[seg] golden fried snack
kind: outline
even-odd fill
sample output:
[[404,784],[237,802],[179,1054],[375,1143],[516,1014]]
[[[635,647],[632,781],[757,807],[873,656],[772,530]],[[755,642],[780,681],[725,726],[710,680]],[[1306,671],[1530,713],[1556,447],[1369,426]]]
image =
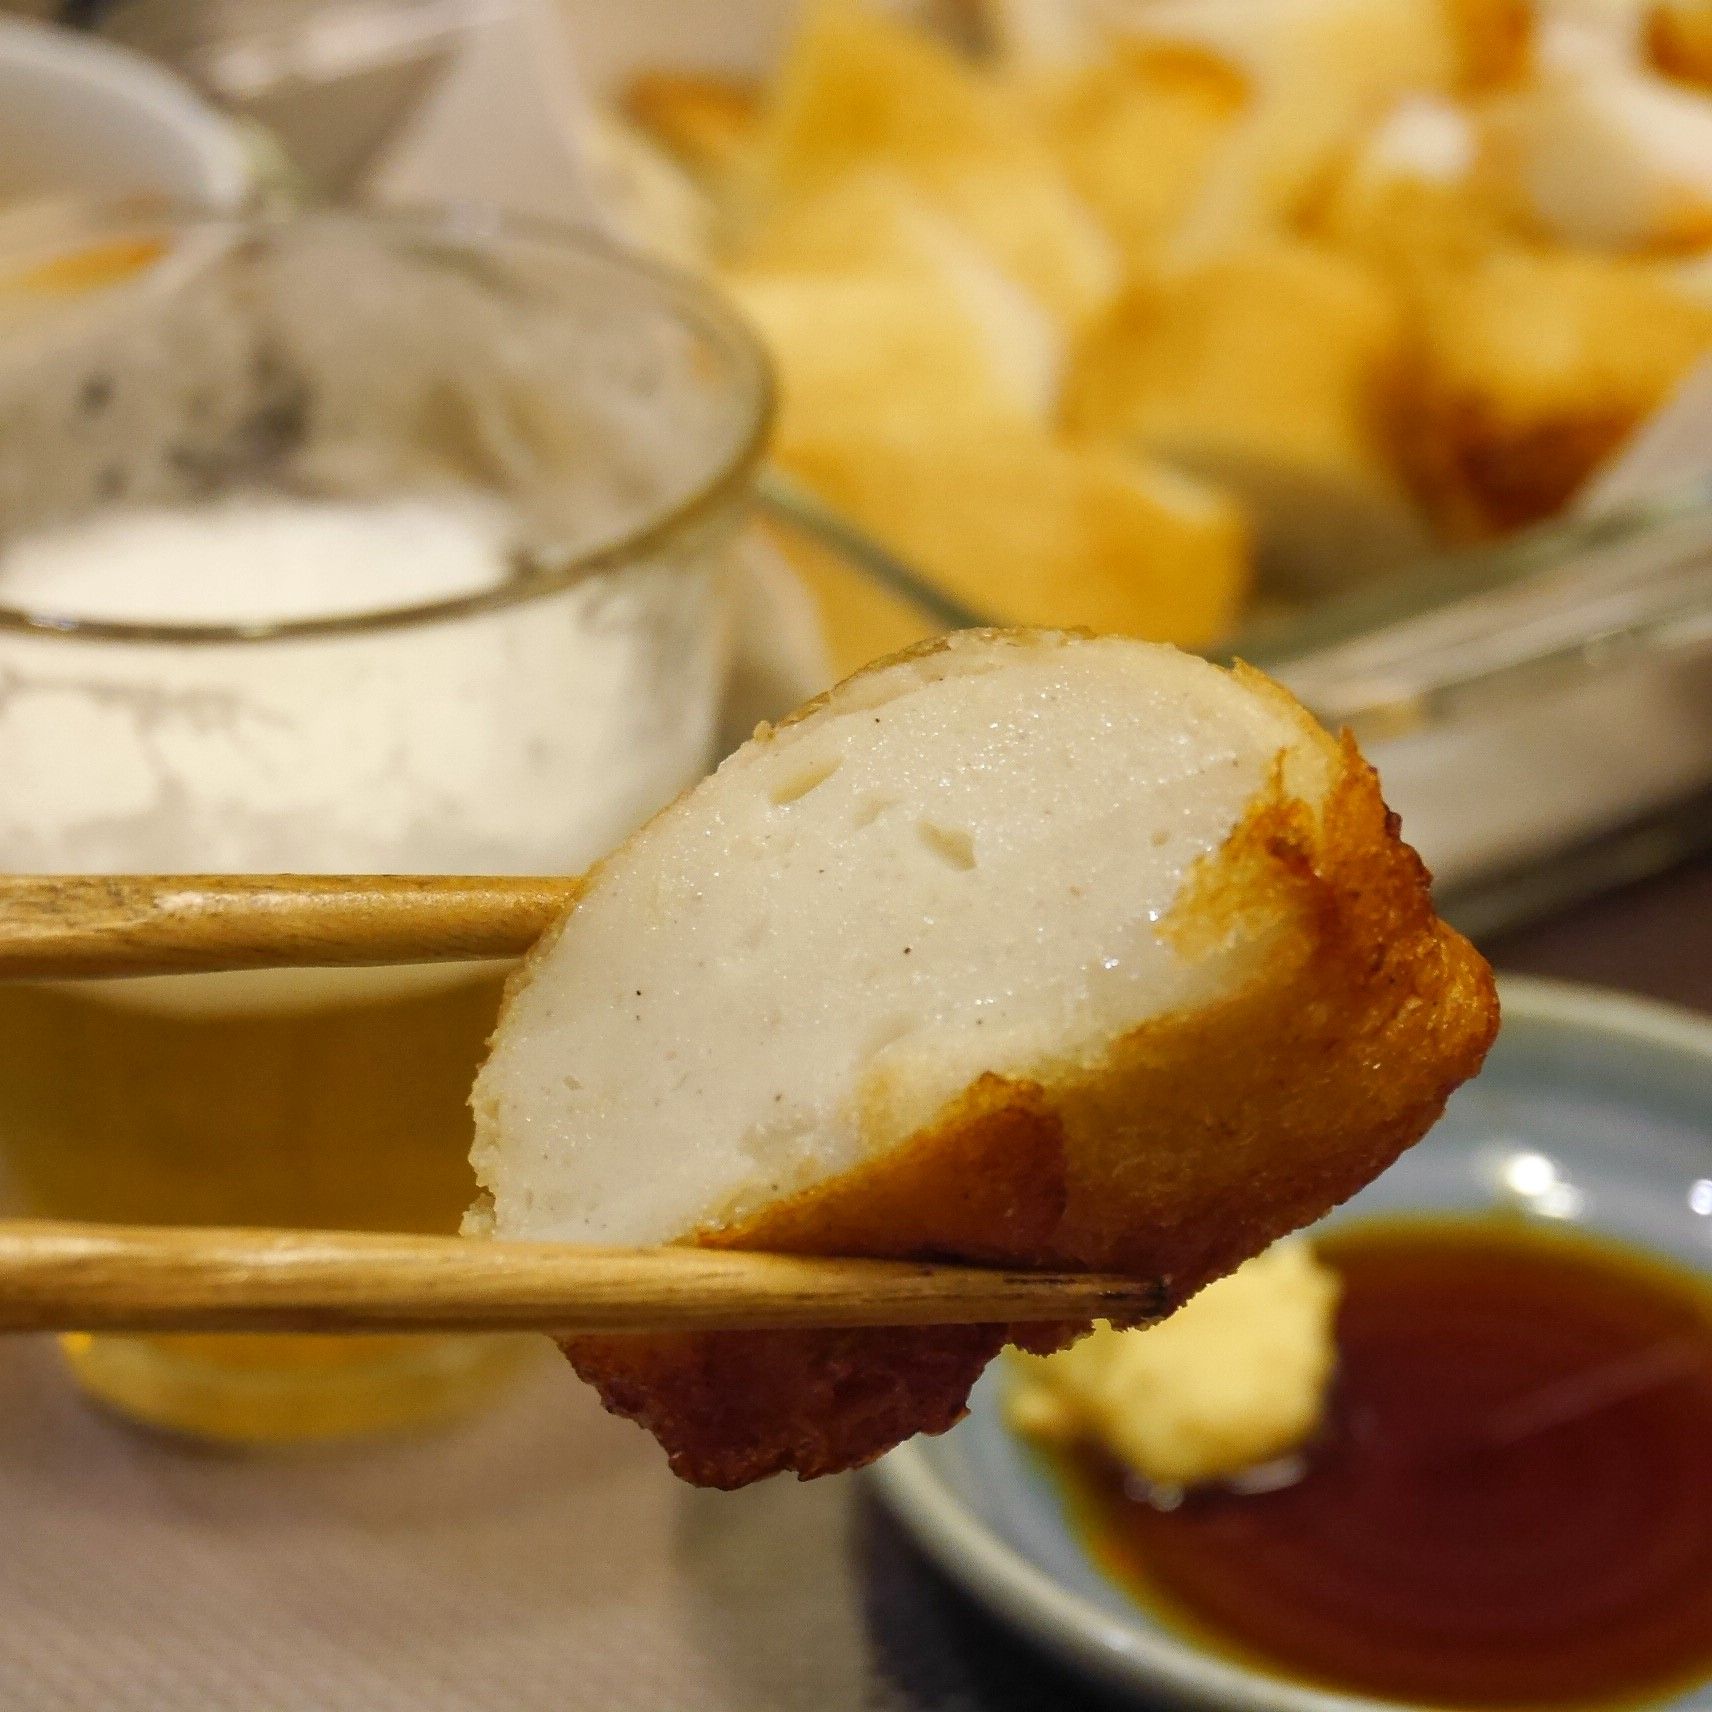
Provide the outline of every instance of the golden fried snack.
[[1161,1325],[1121,1329],[1102,1324],[1071,1347],[1046,1356],[1013,1355],[1006,1413],[1013,1427],[1048,1442],[1096,1444],[1153,1485],[1182,1487],[1235,1477],[1295,1451],[1310,1440],[1324,1420],[1337,1364],[1336,1322],[1341,1278],[1317,1258],[1306,1238],[1291,1236],[1212,1284]]
[[1648,10],[1644,34],[1647,57],[1654,69],[1668,77],[1712,92],[1712,8],[1703,0],[1660,0]]
[[764,335],[778,368],[781,408],[774,449],[786,453],[800,441],[928,423],[990,428],[1046,423],[1055,412],[1065,346],[1057,322],[900,174],[867,167],[816,192],[783,202],[751,232],[742,259],[725,274],[725,285]]
[[1523,80],[1532,69],[1537,21],[1533,0],[1443,0],[1453,42],[1457,86],[1468,92],[1480,92],[1513,85]]
[[1168,245],[1168,262],[1177,268],[1194,269],[1286,230],[1314,198],[1342,150],[1402,95],[1446,89],[1456,81],[1458,47],[1443,0],[1293,0],[1276,6],[1252,102],[1210,171],[1205,185]]
[[1512,185],[1518,203],[1546,236],[1578,247],[1684,254],[1712,246],[1712,102],[1701,92],[1617,61],[1594,60],[1546,65],[1530,82],[1489,103],[1485,124],[1493,163]]
[[1303,230],[1351,258],[1366,263],[1409,303],[1422,276],[1469,265],[1533,228],[1532,218],[1520,217],[1517,191],[1492,163],[1478,116],[1465,104],[1442,97],[1422,96],[1401,103],[1341,159],[1303,215]]
[[882,167],[905,176],[997,264],[1067,325],[1073,325],[1108,301],[1118,285],[1118,262],[1111,242],[1073,192],[1018,104],[948,45],[851,0],[815,0],[790,46],[770,94],[748,192],[757,215],[864,167]]
[[1237,71],[1209,53],[1178,47],[1120,49],[1094,62],[1043,81],[1032,98],[1041,126],[1070,182],[1115,239],[1131,273],[1156,268],[1169,238],[1187,213],[1250,98],[1248,83]]
[[1221,262],[1130,292],[1082,342],[1067,383],[1064,416],[1072,430],[1128,444],[1227,488],[1251,509],[1263,569],[1283,587],[1316,592],[1406,558],[1422,546],[1423,529],[1413,502],[1393,469],[1383,435],[1384,409],[1406,348],[1404,320],[1394,296],[1368,267],[1320,246],[1296,241],[1251,244]]
[[733,173],[754,143],[761,101],[759,89],[749,80],[701,72],[650,71],[634,76],[622,94],[620,108],[696,177],[712,181]]
[[787,460],[799,446],[846,435],[957,425],[997,432],[1043,424],[1050,417],[1058,380],[1057,346],[1022,305],[991,294],[978,276],[861,272],[846,274],[731,272],[723,281],[731,297],[763,336],[777,368],[778,400],[773,449]]
[[1712,348],[1712,305],[1694,299],[1662,265],[1624,258],[1511,247],[1423,284],[1419,355],[1397,400],[1394,432],[1401,463],[1447,537],[1475,540],[1554,515]]
[[[1497,1020],[1490,970],[1433,912],[1421,863],[1399,838],[1369,769],[1272,683],[1155,644],[1038,632],[969,632],[874,665],[750,743],[590,873],[575,905],[514,978],[474,1099],[479,1134],[471,1157],[486,1194],[469,1227],[512,1238],[618,1243],[682,1241],[807,1253],[927,1257],[1119,1271],[1156,1282],[1162,1311],[1354,1191],[1421,1135],[1485,1052]],[[961,1415],[970,1383],[1014,1328],[995,1327],[571,1339],[566,1352],[612,1408],[647,1425],[686,1480],[731,1487],[784,1469],[806,1477],[861,1465],[913,1432],[942,1430]],[[1049,1347],[1078,1328],[1028,1328],[1018,1340]]]
[[789,468],[838,510],[896,548],[910,563],[973,611],[1007,625],[1080,626],[1192,647],[1208,647],[1232,632],[1249,588],[1249,538],[1242,512],[1229,497],[1209,485],[1117,448],[988,429],[977,432],[851,437],[798,445],[786,459]]
[[780,199],[749,225],[733,264],[750,273],[843,273],[902,270],[937,277],[953,262],[1001,273],[979,247],[967,238],[906,175],[883,165],[865,165],[812,190]]

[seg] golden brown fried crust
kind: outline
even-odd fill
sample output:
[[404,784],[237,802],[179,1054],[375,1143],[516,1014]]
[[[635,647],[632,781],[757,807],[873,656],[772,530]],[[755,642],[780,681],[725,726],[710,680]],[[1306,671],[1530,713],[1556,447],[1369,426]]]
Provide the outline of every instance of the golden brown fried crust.
[[[697,1484],[731,1488],[788,1468],[804,1479],[863,1465],[917,1431],[943,1431],[962,1417],[970,1386],[1013,1332],[1054,1347],[1085,1327],[978,1326],[817,1331],[785,1331],[567,1340],[562,1346],[581,1377],[596,1385],[608,1409],[645,1424],[665,1446],[674,1472]],[[1002,1264],[1040,1253],[1062,1223],[1067,1191],[1062,1130],[1041,1091],[988,1076],[940,1124],[869,1166],[699,1237],[708,1246],[898,1258],[951,1258]]]
[[731,1490],[787,1469],[806,1479],[864,1466],[915,1432],[942,1433],[962,1418],[973,1382],[1008,1339],[1005,1326],[730,1332],[568,1340],[562,1346],[579,1376],[595,1386],[609,1412],[640,1422],[662,1442],[674,1474],[695,1485]]
[[[1319,814],[1275,788],[1262,796],[1221,851],[1194,876],[1169,924],[1185,948],[1203,951],[1258,934],[1267,946],[1262,966],[1227,999],[1149,1023],[1114,1043],[1098,1061],[1050,1067],[1029,1083],[984,1076],[947,1116],[882,1157],[798,1198],[696,1238],[718,1246],[1113,1270],[1157,1279],[1167,1308],[1355,1192],[1428,1129],[1452,1090],[1478,1068],[1497,1027],[1496,989],[1484,960],[1432,913],[1427,874],[1384,805],[1374,775],[1347,741],[1333,759],[1337,778]],[[564,1348],[610,1409],[644,1423],[664,1444],[676,1474],[698,1484],[731,1487],[786,1469],[806,1478],[863,1465],[914,1432],[941,1432],[961,1418],[972,1381],[1010,1335],[1039,1350],[1060,1346],[1085,1327],[1058,1325],[739,1333],[571,1340]]]
[[1264,970],[1219,1002],[1147,1024],[1116,1044],[1106,1062],[1054,1092],[1068,1151],[1071,1191],[1053,1262],[1165,1278],[1175,1303],[1350,1195],[1388,1165],[1438,1118],[1450,1093],[1477,1070],[1497,1030],[1497,999],[1491,971],[1476,951],[1432,912],[1427,873],[1383,803],[1376,778],[1346,739],[1336,780],[1320,816],[1275,789],[1257,803],[1226,845],[1192,881],[1169,923],[1175,933],[1203,945],[1238,926],[1271,936]]
[[750,81],[712,75],[648,71],[634,77],[622,95],[623,110],[667,149],[685,168],[700,177],[713,178],[731,170],[753,139],[762,100],[758,88]]
[[1486,401],[1473,396],[1422,396],[1401,396],[1393,420],[1393,436],[1403,467],[1418,497],[1432,512],[1448,540],[1481,540],[1548,519],[1561,511],[1593,473],[1637,429],[1642,413],[1637,409],[1589,410],[1524,424],[1499,421]]
[[[1640,254],[1620,257],[1499,241],[1460,268],[1427,267],[1409,287],[1416,311],[1412,351],[1383,400],[1383,423],[1397,466],[1441,531],[1451,539],[1476,540],[1554,516],[1712,349],[1712,316],[1656,260]],[[1648,247],[1663,254],[1705,238],[1705,211],[1687,208],[1652,233]]]
[[1702,89],[1712,90],[1712,9],[1701,0],[1662,0],[1648,14],[1643,38],[1645,51],[1654,68],[1664,75]]
[[1515,85],[1525,80],[1532,67],[1536,32],[1533,7],[1525,0],[1447,0],[1446,13],[1456,51],[1458,85],[1463,91],[1473,93]]

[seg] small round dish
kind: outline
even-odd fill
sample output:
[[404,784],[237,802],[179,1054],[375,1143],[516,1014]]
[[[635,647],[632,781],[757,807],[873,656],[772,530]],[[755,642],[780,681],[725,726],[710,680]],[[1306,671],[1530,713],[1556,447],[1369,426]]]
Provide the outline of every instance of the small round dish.
[[[1520,1206],[1542,1219],[1573,1223],[1701,1270],[1712,1270],[1712,1019],[1594,989],[1517,978],[1502,984],[1503,1028],[1482,1075],[1457,1095],[1434,1133],[1331,1219],[1410,1211],[1458,1213]],[[1001,1418],[1002,1373],[990,1372],[975,1389],[969,1419],[944,1437],[916,1439],[888,1456],[869,1475],[881,1498],[932,1560],[1002,1620],[1084,1675],[1142,1701],[1220,1712],[1369,1712],[1398,1704],[1313,1688],[1215,1655],[1162,1624],[1096,1569],[1067,1521],[1053,1485]],[[1685,1712],[1707,1703],[1694,1692],[1667,1705]]]

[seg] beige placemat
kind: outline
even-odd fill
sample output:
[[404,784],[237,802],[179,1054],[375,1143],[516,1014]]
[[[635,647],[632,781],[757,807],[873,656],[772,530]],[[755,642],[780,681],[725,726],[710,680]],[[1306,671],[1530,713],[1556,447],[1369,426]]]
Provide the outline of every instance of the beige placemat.
[[286,1454],[217,1454],[139,1432],[93,1411],[73,1393],[47,1344],[0,1343],[0,1707],[40,1712],[551,1712],[832,1712],[986,1712],[1077,1705],[1081,1689],[1038,1664],[931,1576],[856,1481],[774,1482],[733,1495],[693,1491],[670,1479],[651,1440],[609,1417],[551,1354],[486,1415],[428,1438]]

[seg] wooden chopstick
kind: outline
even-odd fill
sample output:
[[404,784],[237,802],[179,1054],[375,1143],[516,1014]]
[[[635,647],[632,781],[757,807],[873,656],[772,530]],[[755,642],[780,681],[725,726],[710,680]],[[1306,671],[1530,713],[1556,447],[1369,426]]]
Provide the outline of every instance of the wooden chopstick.
[[682,1246],[622,1249],[369,1233],[108,1225],[15,1219],[0,1222],[0,1332],[263,1332],[340,1333],[539,1330],[588,1333],[975,1323],[1099,1319],[1138,1324],[1163,1312],[1164,1290],[1155,1282],[1088,1274],[1053,1274],[912,1262],[815,1258]]
[[329,967],[510,958],[522,955],[568,906],[580,882],[575,877],[332,875],[202,875],[0,876],[0,979],[84,978],[286,967]]

